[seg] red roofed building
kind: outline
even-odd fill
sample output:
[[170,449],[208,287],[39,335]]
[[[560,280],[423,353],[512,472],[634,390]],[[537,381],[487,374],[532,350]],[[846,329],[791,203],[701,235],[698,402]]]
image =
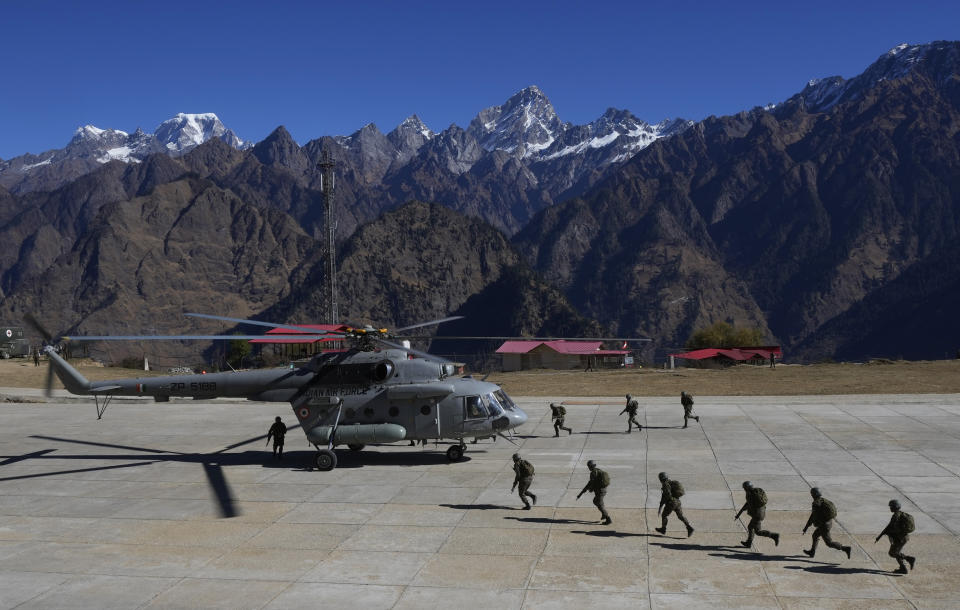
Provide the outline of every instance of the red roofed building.
[[758,365],[769,364],[772,353],[777,361],[782,360],[782,350],[780,346],[761,346],[759,347],[707,348],[681,353],[670,354],[671,357],[684,359],[695,362],[701,365],[714,366],[729,366],[742,363]]
[[625,366],[630,350],[601,350],[602,341],[578,341],[556,340],[547,341],[535,340],[515,340],[506,342],[495,352],[501,355],[503,371],[511,371],[541,368],[552,369],[618,368]]

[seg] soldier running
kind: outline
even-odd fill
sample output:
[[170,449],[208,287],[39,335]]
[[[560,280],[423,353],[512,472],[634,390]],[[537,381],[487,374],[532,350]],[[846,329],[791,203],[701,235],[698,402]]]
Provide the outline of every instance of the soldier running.
[[275,421],[269,429],[266,441],[268,445],[272,436],[273,440],[273,450],[274,458],[278,458],[282,460],[283,447],[284,443],[284,439],[287,429],[286,425],[282,422],[281,417],[277,416]]
[[814,557],[819,539],[823,537],[824,543],[829,547],[845,552],[849,560],[851,553],[851,547],[842,545],[832,540],[830,533],[833,520],[837,514],[834,504],[822,496],[820,490],[815,487],[809,491],[813,499],[811,514],[803,530],[805,534],[811,524],[815,526],[812,541],[811,549],[802,551],[809,557]]
[[677,516],[686,526],[687,532],[687,536],[690,537],[695,530],[683,514],[681,505],[680,498],[685,492],[682,485],[678,481],[670,480],[666,472],[660,472],[658,477],[662,485],[662,491],[658,514],[662,516],[662,526],[654,529],[658,532],[665,535],[669,516],[671,512],[675,512]]
[[551,417],[554,422],[555,437],[559,437],[559,431],[562,429],[567,431],[568,435],[572,434],[572,429],[564,426],[564,421],[566,413],[565,407],[554,403],[550,403],[550,406],[552,413]]
[[642,426],[637,422],[636,417],[638,411],[639,405],[637,400],[633,399],[631,395],[627,393],[626,398],[627,402],[625,408],[617,415],[621,415],[624,413],[628,413],[628,428],[627,433],[631,433],[635,424],[638,430],[642,430]]
[[750,481],[744,481],[743,486],[746,496],[746,500],[744,505],[736,515],[735,519],[736,521],[745,510],[751,518],[747,526],[747,531],[748,535],[747,540],[740,542],[745,547],[750,547],[753,541],[755,535],[773,539],[775,546],[778,546],[780,534],[761,529],[762,523],[765,517],[765,507],[767,503],[767,497],[764,490],[758,487],[754,487]]
[[610,477],[606,472],[598,468],[593,460],[589,460],[586,465],[590,471],[590,477],[588,482],[577,496],[578,500],[586,491],[591,491],[595,494],[593,502],[601,512],[602,519],[601,523],[605,525],[611,524],[612,520],[605,508],[604,503],[604,497],[610,482]]
[[529,461],[522,459],[518,452],[513,455],[513,468],[515,472],[515,479],[511,488],[511,492],[519,486],[519,496],[524,505],[524,510],[530,510],[531,506],[525,497],[529,496],[532,500],[535,506],[537,499],[535,494],[529,492],[529,488],[532,482],[535,471],[534,467]]
[[699,424],[699,416],[693,414],[693,403],[694,405],[693,396],[683,391],[681,393],[681,401],[684,411],[684,423],[683,428],[688,428],[688,419],[693,418]]
[[882,536],[887,535],[890,542],[890,547],[888,554],[898,562],[899,567],[894,573],[905,574],[909,573],[904,562],[909,563],[910,570],[914,569],[916,558],[912,556],[904,555],[902,551],[909,538],[909,533],[913,532],[915,528],[913,517],[907,513],[901,510],[901,506],[898,500],[894,499],[889,502],[889,508],[893,514],[890,521],[881,533],[875,538],[875,543],[879,541]]

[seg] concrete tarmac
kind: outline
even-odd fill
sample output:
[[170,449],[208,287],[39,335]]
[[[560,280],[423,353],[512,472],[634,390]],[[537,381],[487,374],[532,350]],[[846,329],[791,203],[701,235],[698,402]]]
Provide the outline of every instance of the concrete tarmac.
[[[679,398],[642,400],[643,431],[627,434],[622,399],[600,398],[517,399],[532,418],[515,437],[519,449],[503,439],[470,444],[463,462],[447,463],[445,447],[375,446],[358,453],[338,450],[340,466],[329,473],[308,469],[314,452],[298,428],[289,429],[284,460],[274,460],[263,436],[276,415],[293,425],[294,415],[286,404],[180,401],[116,400],[98,422],[93,401],[55,398],[47,404],[24,389],[0,389],[0,608],[297,608],[311,606],[374,608],[871,608],[954,608],[960,606],[960,407],[959,395],[776,397],[695,397],[700,421],[683,430]],[[852,558],[821,545],[813,560],[802,554],[811,537],[800,533],[810,511],[809,487],[817,485],[839,510],[833,539],[853,547]],[[896,497],[918,526],[905,550],[918,558],[915,572],[898,576],[885,539],[873,541],[890,518],[887,502]],[[741,547],[746,520],[732,518],[743,502],[742,481],[764,488],[769,498],[766,528],[781,533],[780,546],[760,537],[750,549]],[[657,533],[660,470],[684,483],[683,510],[697,530],[690,539],[674,516],[664,537]],[[575,498],[588,479],[586,460],[593,459],[613,477],[606,502],[614,523],[603,527],[589,494]],[[510,455],[517,450],[535,465],[538,504],[527,512],[510,489],[513,478]],[[547,404],[564,400],[573,434],[554,438]]]

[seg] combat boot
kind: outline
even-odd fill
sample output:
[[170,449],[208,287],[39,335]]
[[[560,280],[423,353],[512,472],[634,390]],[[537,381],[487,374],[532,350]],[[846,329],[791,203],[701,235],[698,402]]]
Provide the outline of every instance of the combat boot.
[[689,525],[687,525],[687,534],[689,538],[695,530],[693,527]]
[[851,553],[852,547],[850,546],[843,546],[841,550],[846,553],[848,559],[852,558],[851,557]]
[[654,529],[661,534],[665,535],[666,533],[666,528],[664,527],[658,527]]
[[741,541],[740,544],[744,547],[748,548],[751,546],[752,542],[748,541]]
[[529,495],[530,495],[532,499],[533,505],[536,505],[537,501],[537,496],[534,494],[530,493]]
[[780,534],[778,533],[773,533],[770,537],[774,540],[775,546],[779,545]]
[[909,563],[910,569],[911,570],[913,570],[915,565],[916,558],[912,556],[906,556],[905,558],[908,563]]
[[901,567],[894,571],[894,573],[901,574],[907,574],[908,572],[907,568],[905,566],[901,566]]
[[525,503],[523,510],[531,510],[531,505],[527,503],[526,505]]
[[815,553],[815,551],[814,550],[810,550],[804,549],[803,552],[809,557],[814,557]]
[[698,424],[700,421],[699,416],[695,416],[695,419]]
[[604,518],[601,523],[603,525],[608,525],[612,524],[612,519],[608,516]]

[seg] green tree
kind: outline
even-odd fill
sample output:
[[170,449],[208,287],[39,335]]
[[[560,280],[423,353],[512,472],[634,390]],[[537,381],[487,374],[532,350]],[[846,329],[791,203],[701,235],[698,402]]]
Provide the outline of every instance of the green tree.
[[232,366],[235,368],[241,368],[243,359],[251,353],[252,348],[248,340],[231,340],[229,343],[229,349],[226,357],[228,362]]
[[726,322],[717,322],[708,327],[696,330],[686,342],[686,349],[721,348],[727,348],[762,345],[765,341],[765,333],[759,328],[754,327],[744,328],[738,328]]

